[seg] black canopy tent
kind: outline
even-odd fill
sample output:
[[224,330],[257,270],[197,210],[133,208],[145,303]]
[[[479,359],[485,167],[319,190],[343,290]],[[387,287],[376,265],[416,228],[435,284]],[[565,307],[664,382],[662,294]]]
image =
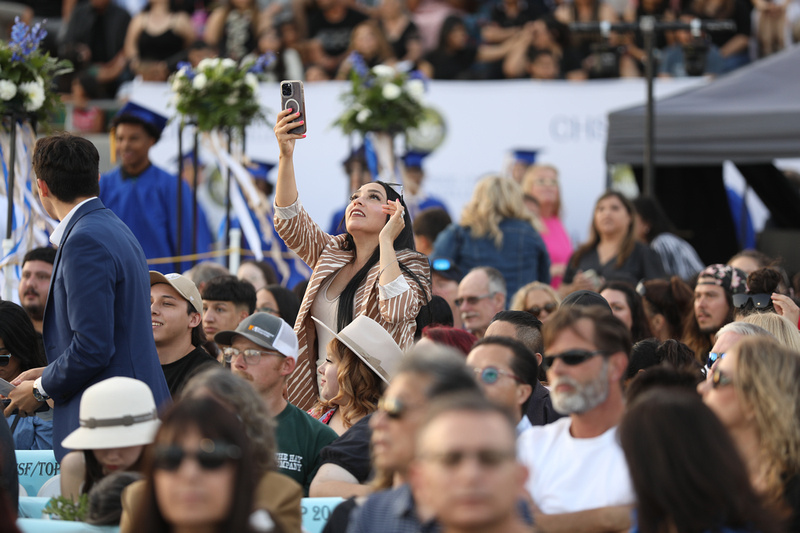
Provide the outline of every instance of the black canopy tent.
[[[800,194],[773,165],[774,158],[800,158],[800,45],[789,49],[724,76],[708,84],[658,101],[655,110],[655,135],[656,195],[675,224],[683,230],[706,262],[724,261],[738,249],[732,220],[728,212],[722,177],[722,163],[726,160],[732,161],[771,212],[773,221],[782,228],[800,228]],[[636,167],[642,165],[646,106],[635,106],[609,114],[606,159],[609,164],[628,163]]]

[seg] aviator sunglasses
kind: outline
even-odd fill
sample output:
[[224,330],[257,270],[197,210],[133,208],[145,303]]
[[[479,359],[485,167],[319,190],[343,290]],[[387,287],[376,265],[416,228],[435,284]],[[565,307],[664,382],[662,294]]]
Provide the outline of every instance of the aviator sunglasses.
[[200,449],[192,452],[185,450],[177,445],[167,445],[157,446],[154,451],[154,466],[159,470],[174,471],[179,469],[184,459],[188,457],[195,459],[203,470],[211,470],[220,469],[227,461],[241,459],[241,451],[239,446],[203,439],[200,444]]
[[546,370],[552,366],[556,359],[561,359],[564,364],[571,366],[578,365],[598,355],[606,355],[608,352],[600,350],[592,351],[578,349],[568,350],[559,354],[547,355],[543,357],[542,365]]

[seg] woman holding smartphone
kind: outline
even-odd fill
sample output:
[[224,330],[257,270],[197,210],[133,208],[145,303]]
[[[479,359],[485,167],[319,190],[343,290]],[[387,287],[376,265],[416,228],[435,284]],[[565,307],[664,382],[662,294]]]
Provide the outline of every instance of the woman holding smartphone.
[[429,265],[424,255],[415,251],[411,221],[401,195],[391,185],[378,181],[365,184],[353,194],[345,212],[346,233],[335,236],[327,234],[312,220],[299,201],[293,166],[293,153],[296,140],[306,136],[289,132],[303,123],[304,119],[296,109],[285,109],[279,113],[274,129],[280,150],[275,199],[275,228],[280,236],[313,270],[295,325],[300,350],[296,369],[288,381],[289,402],[300,408],[310,409],[319,395],[316,374],[317,367],[325,362],[326,346],[335,337],[324,327],[315,325],[313,317],[335,332],[340,331],[359,315],[365,315],[377,322],[388,331],[402,350],[412,345],[416,326],[415,318],[430,296]]

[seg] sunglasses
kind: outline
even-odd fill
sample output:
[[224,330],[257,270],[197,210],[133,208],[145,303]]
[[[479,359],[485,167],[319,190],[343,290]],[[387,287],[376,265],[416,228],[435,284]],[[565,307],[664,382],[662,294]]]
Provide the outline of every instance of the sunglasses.
[[0,367],[4,367],[8,365],[10,361],[11,354],[0,354]]
[[459,298],[455,299],[454,303],[455,303],[457,307],[461,307],[463,303],[467,303],[470,305],[474,306],[480,301],[484,299],[492,297],[496,293],[489,293],[482,296],[472,296]]
[[446,452],[422,454],[421,458],[435,462],[446,468],[454,468],[458,466],[465,460],[473,456],[482,467],[496,467],[506,461],[515,459],[516,455],[514,451],[495,450],[487,449],[482,449],[472,452],[457,450]]
[[763,309],[767,307],[772,303],[770,294],[765,294],[739,294],[733,295],[733,305],[738,308],[746,306],[748,302],[752,302],[753,306],[757,309]]
[[247,365],[255,365],[259,363],[262,356],[276,355],[283,356],[280,353],[272,351],[264,351],[252,349],[241,350],[231,347],[223,348],[223,358],[226,363],[231,363],[234,358],[240,354],[243,356],[244,360]]
[[501,376],[506,376],[522,384],[522,380],[513,373],[491,366],[482,369],[476,368],[472,369],[479,377],[482,382],[488,385],[491,385],[497,382]]
[[238,446],[219,442],[215,442],[208,439],[203,439],[200,444],[200,449],[190,452],[176,445],[157,446],[154,451],[154,467],[161,470],[172,471],[178,470],[186,457],[193,458],[203,470],[215,470],[220,468],[230,461],[241,459],[241,451]]
[[558,304],[554,302],[550,302],[541,307],[539,306],[533,306],[525,311],[529,313],[538,318],[539,314],[544,310],[548,313],[552,313],[558,306]]
[[406,404],[398,398],[388,398],[382,397],[378,403],[378,410],[384,412],[391,420],[399,420],[410,410],[415,408]]
[[725,373],[718,369],[715,369],[712,373],[711,385],[713,389],[716,389],[723,386],[731,385],[733,382],[732,378],[726,375]]
[[432,269],[436,271],[448,271],[452,269],[454,265],[449,259],[443,258],[437,258],[432,261],[431,264]]
[[706,365],[709,369],[712,368],[713,364],[717,361],[722,359],[726,354],[727,353],[718,353],[710,352],[708,355],[708,359]]
[[575,349],[552,355],[544,355],[542,365],[546,370],[552,366],[556,359],[561,359],[562,362],[570,366],[576,366],[598,355],[606,355],[607,352],[600,350],[593,351]]

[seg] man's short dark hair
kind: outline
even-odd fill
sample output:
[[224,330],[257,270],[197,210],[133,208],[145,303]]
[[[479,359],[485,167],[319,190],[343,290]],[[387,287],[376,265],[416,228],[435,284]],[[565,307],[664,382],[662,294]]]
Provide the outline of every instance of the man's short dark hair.
[[94,144],[86,139],[66,132],[63,132],[39,139],[36,143],[32,159],[32,165],[37,178],[43,181],[53,196],[59,201],[69,203],[78,198],[90,197],[99,195],[99,154]]
[[446,210],[436,207],[432,207],[423,210],[417,214],[413,221],[413,230],[415,235],[425,237],[433,243],[439,233],[445,229],[452,221]]
[[495,414],[501,416],[508,424],[509,433],[512,437],[512,441],[516,439],[516,422],[514,413],[510,413],[508,409],[488,400],[485,396],[479,393],[468,391],[457,392],[445,394],[432,400],[426,412],[426,418],[417,435],[422,435],[424,429],[433,421],[444,414],[454,412],[467,412],[471,414]]
[[158,127],[132,114],[123,113],[123,114],[116,117],[112,120],[111,126],[112,130],[121,124],[129,124],[141,126],[147,135],[151,137],[156,142],[160,141],[161,132]]
[[522,412],[526,414],[528,405],[533,394],[533,390],[538,380],[538,363],[534,353],[530,350],[522,343],[512,338],[501,336],[489,336],[481,339],[473,346],[472,351],[480,346],[488,345],[501,346],[509,349],[512,353],[512,358],[509,366],[516,377],[523,383],[532,386],[531,393],[522,406]]
[[622,322],[600,306],[573,306],[569,307],[561,307],[548,317],[548,322],[544,324],[542,329],[545,345],[550,345],[558,333],[568,329],[572,331],[577,335],[584,337],[575,327],[577,322],[584,319],[589,320],[593,325],[593,338],[585,339],[595,345],[597,349],[611,354],[622,352],[629,357],[632,349],[632,343],[630,331]]
[[23,268],[28,261],[40,261],[48,263],[52,265],[54,264],[56,253],[56,249],[51,247],[42,247],[38,248],[35,248],[26,253],[23,259],[22,264]]
[[543,340],[541,332],[542,322],[532,314],[526,311],[517,311],[509,310],[499,312],[493,317],[492,322],[500,321],[510,323],[515,327],[516,335],[516,339],[524,345],[529,350],[534,353],[543,353],[544,347]]
[[234,276],[230,275],[219,276],[208,281],[202,293],[203,300],[226,301],[232,302],[236,307],[246,307],[250,315],[255,311],[256,303],[256,293],[255,289],[251,283],[240,280]]

